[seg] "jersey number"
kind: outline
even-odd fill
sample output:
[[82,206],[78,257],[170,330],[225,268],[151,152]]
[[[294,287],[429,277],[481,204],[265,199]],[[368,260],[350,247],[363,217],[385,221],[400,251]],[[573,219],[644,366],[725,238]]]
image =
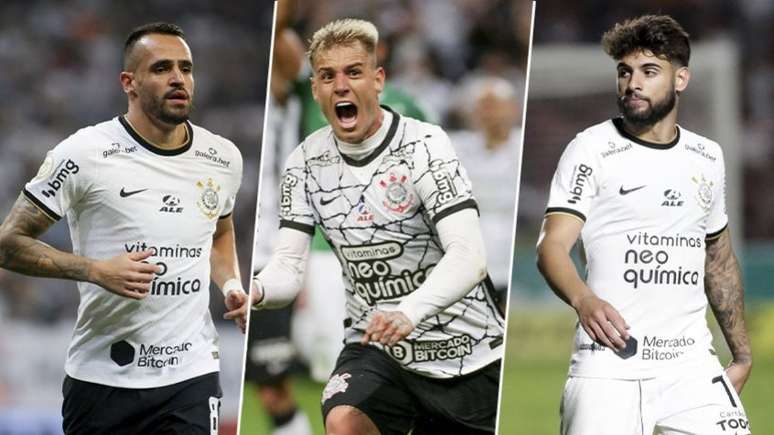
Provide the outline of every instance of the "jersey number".
[[716,377],[712,379],[712,384],[718,383],[718,382],[722,384],[727,394],[732,405],[732,406],[736,408],[737,406],[734,399],[730,389],[722,375]]

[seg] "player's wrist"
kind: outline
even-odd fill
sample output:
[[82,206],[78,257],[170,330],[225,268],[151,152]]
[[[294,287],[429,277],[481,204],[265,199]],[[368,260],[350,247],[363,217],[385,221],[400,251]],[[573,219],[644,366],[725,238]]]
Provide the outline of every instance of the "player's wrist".
[[85,281],[95,284],[101,284],[101,275],[102,277],[101,269],[102,261],[86,258],[85,261]]
[[234,292],[239,292],[244,293],[243,287],[239,279],[235,278],[230,278],[232,279],[227,280],[221,288],[222,293],[224,297],[228,297],[229,293]]
[[570,306],[577,311],[578,311],[585,301],[586,302],[590,298],[596,297],[593,293],[589,292],[582,292],[576,296],[569,298]]
[[257,310],[263,308],[265,301],[265,293],[262,284],[257,277],[253,279],[253,283],[251,291],[251,309]]

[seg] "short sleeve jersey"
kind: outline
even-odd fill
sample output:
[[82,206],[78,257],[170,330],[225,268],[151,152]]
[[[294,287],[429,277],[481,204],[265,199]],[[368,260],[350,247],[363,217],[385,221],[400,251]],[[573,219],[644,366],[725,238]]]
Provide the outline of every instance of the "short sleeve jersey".
[[631,326],[630,333],[636,340],[626,352],[616,353],[591,340],[582,328],[578,326],[570,370],[570,375],[632,379],[654,376],[668,370],[688,369],[703,364],[717,364],[706,319],[707,300],[704,291],[705,250],[707,241],[718,236],[726,227],[728,220],[725,209],[725,180],[722,150],[717,143],[679,127],[675,139],[669,144],[656,144],[643,141],[627,133],[620,119],[613,119],[582,131],[566,148],[553,178],[547,214],[562,213],[574,216],[584,222],[581,236],[586,258],[587,283],[596,295],[612,304]]
[[76,379],[116,387],[147,388],[167,385],[219,370],[217,336],[209,310],[210,256],[213,236],[218,220],[231,214],[242,174],[242,157],[233,143],[202,128],[186,123],[187,140],[183,147],[171,151],[158,148],[141,137],[122,116],[82,129],[60,143],[48,153],[36,177],[24,186],[24,195],[54,220],[67,216],[75,254],[101,260],[128,253],[150,250],[153,255],[145,260],[162,268],[151,284],[150,294],[141,301],[115,295],[93,283],[79,282],[80,302],[77,319],[65,366],[66,373]]
[[[445,217],[460,210],[476,207],[468,178],[453,150],[447,136],[439,127],[394,114],[384,141],[365,159],[356,161],[340,153],[330,126],[324,127],[307,138],[289,157],[281,183],[280,202],[280,225],[313,234],[315,225],[319,227],[341,262],[346,293],[345,342],[359,342],[375,310],[394,310],[404,297],[417,290],[444,254],[434,224]],[[503,321],[492,298],[490,285],[483,282],[476,286],[463,298],[436,315],[421,321],[407,339],[384,350],[405,368],[430,377],[447,378],[472,372],[498,359],[502,352]]]

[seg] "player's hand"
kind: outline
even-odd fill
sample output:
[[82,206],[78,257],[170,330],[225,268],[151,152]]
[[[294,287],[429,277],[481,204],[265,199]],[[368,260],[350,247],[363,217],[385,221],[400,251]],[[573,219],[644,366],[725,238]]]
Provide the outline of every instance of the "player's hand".
[[361,341],[364,345],[372,341],[380,343],[384,345],[391,346],[408,336],[415,327],[412,323],[401,311],[377,311],[373,316],[369,324]]
[[90,281],[117,295],[139,300],[145,298],[149,293],[155,274],[162,270],[159,266],[150,264],[143,261],[152,255],[152,251],[147,250],[119,255],[105,260],[97,260],[93,262],[89,272]]
[[575,307],[580,323],[591,339],[617,351],[625,349],[626,345],[625,341],[629,338],[628,330],[629,326],[617,310],[607,302],[594,295],[589,295],[582,298],[577,302]]
[[225,305],[228,310],[223,317],[228,320],[233,320],[242,332],[245,333],[246,329],[248,302],[248,294],[241,290],[230,290],[225,298]]
[[740,362],[732,361],[725,370],[727,376],[736,390],[737,394],[740,394],[746,382],[750,375],[752,366],[752,362]]

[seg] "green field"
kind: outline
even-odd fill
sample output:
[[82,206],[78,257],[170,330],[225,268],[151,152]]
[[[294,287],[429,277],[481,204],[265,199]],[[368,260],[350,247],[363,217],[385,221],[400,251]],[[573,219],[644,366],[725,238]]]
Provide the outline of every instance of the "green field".
[[[557,435],[559,430],[559,401],[564,383],[571,349],[575,320],[573,312],[569,308],[565,310],[545,310],[515,311],[510,313],[500,414],[499,433],[505,435]],[[755,435],[774,433],[774,416],[772,412],[771,395],[774,388],[774,304],[762,304],[748,303],[748,326],[751,336],[755,361],[752,375],[741,395]],[[721,342],[716,339],[716,349],[726,349]],[[721,361],[728,362],[728,352],[721,354]],[[715,337],[722,337],[715,327],[713,331]]]
[[[248,383],[245,386],[241,422],[240,435],[265,435],[270,434],[270,424],[268,418],[261,405],[258,399],[254,385]],[[315,431],[315,435],[324,435],[320,410],[320,396],[324,385],[302,378],[297,378],[294,383],[294,389],[296,396],[301,408],[304,409],[309,417]]]

